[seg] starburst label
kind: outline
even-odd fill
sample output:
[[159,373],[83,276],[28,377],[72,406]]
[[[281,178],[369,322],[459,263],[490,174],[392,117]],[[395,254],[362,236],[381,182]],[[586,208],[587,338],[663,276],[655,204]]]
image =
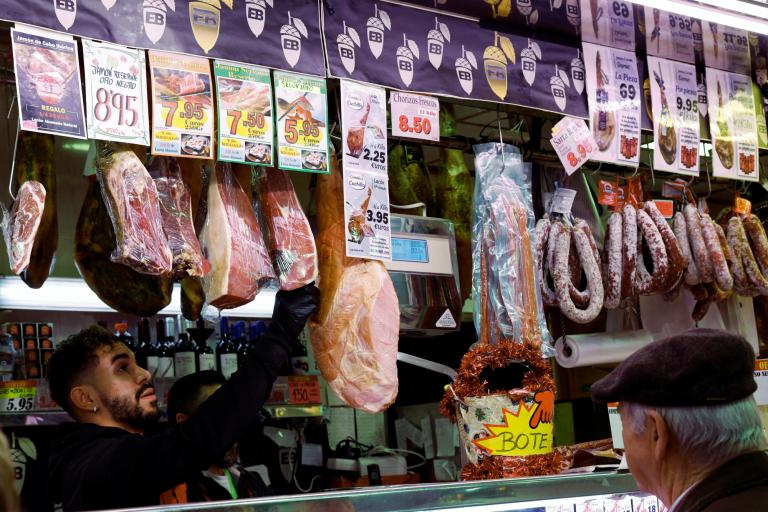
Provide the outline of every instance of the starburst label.
[[553,424],[540,419],[541,412],[539,411],[543,404],[537,402],[527,405],[525,401],[519,400],[517,413],[503,408],[503,424],[484,424],[485,428],[491,435],[487,437],[472,440],[473,444],[493,456],[525,456],[551,453],[553,449]]
[[269,69],[216,60],[214,64],[214,74],[216,82],[219,127],[218,160],[256,165],[273,165],[273,155],[272,89]]

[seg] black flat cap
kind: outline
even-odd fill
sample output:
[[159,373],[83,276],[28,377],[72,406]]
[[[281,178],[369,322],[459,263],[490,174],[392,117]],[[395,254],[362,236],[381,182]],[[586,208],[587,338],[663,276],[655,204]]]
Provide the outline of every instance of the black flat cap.
[[595,383],[591,389],[593,401],[601,403],[627,401],[654,406],[687,406],[710,405],[730,402],[745,398],[753,394],[757,387],[753,374],[755,367],[755,354],[752,347],[744,338],[724,331],[709,329],[693,329],[681,334],[655,341],[632,354],[607,376]]

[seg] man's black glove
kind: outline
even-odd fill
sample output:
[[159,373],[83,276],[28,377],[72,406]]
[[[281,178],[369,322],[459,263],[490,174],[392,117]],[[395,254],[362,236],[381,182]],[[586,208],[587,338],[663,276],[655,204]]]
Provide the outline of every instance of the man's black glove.
[[320,292],[314,284],[310,284],[292,291],[279,291],[276,296],[272,320],[269,331],[286,342],[286,348],[297,339],[310,317],[318,308]]

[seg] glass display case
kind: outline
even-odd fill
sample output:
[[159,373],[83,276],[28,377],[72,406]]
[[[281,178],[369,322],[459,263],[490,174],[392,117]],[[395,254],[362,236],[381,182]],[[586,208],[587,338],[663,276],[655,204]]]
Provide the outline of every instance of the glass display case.
[[657,512],[664,509],[656,497],[639,492],[630,474],[593,473],[591,474],[432,484],[372,487],[361,489],[223,502],[156,507],[130,510],[163,511],[201,510],[206,511],[294,512],[407,512],[425,511],[502,512],[509,511],[550,512]]

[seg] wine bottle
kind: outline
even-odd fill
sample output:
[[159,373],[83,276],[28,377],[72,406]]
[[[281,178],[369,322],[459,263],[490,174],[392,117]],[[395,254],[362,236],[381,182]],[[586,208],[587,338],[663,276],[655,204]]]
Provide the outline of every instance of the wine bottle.
[[180,332],[174,354],[174,359],[175,375],[178,378],[197,372],[197,361],[196,346],[190,339],[190,335],[186,332]]
[[230,340],[229,326],[226,318],[222,318],[220,324],[220,339],[216,350],[218,366],[219,370],[226,379],[229,379],[231,375],[236,372],[238,367],[237,352],[237,346]]
[[144,318],[140,320],[138,328],[138,343],[136,353],[137,365],[149,371],[153,379],[157,372],[159,364],[156,347],[152,345],[151,340],[149,319]]
[[175,329],[172,317],[168,323],[167,319],[159,318],[156,323],[157,329],[157,345],[158,365],[157,378],[173,378],[175,375],[174,367],[173,346],[167,343],[169,332],[171,338],[173,338]]
[[128,323],[124,322],[114,324],[115,332],[115,338],[122,342],[124,344],[132,351],[136,350],[134,339],[128,331]]
[[206,327],[204,319],[200,318],[197,322],[195,328],[188,328],[187,331],[195,341],[196,345],[197,366],[199,371],[216,370],[216,357],[213,351],[207,342],[214,330]]

